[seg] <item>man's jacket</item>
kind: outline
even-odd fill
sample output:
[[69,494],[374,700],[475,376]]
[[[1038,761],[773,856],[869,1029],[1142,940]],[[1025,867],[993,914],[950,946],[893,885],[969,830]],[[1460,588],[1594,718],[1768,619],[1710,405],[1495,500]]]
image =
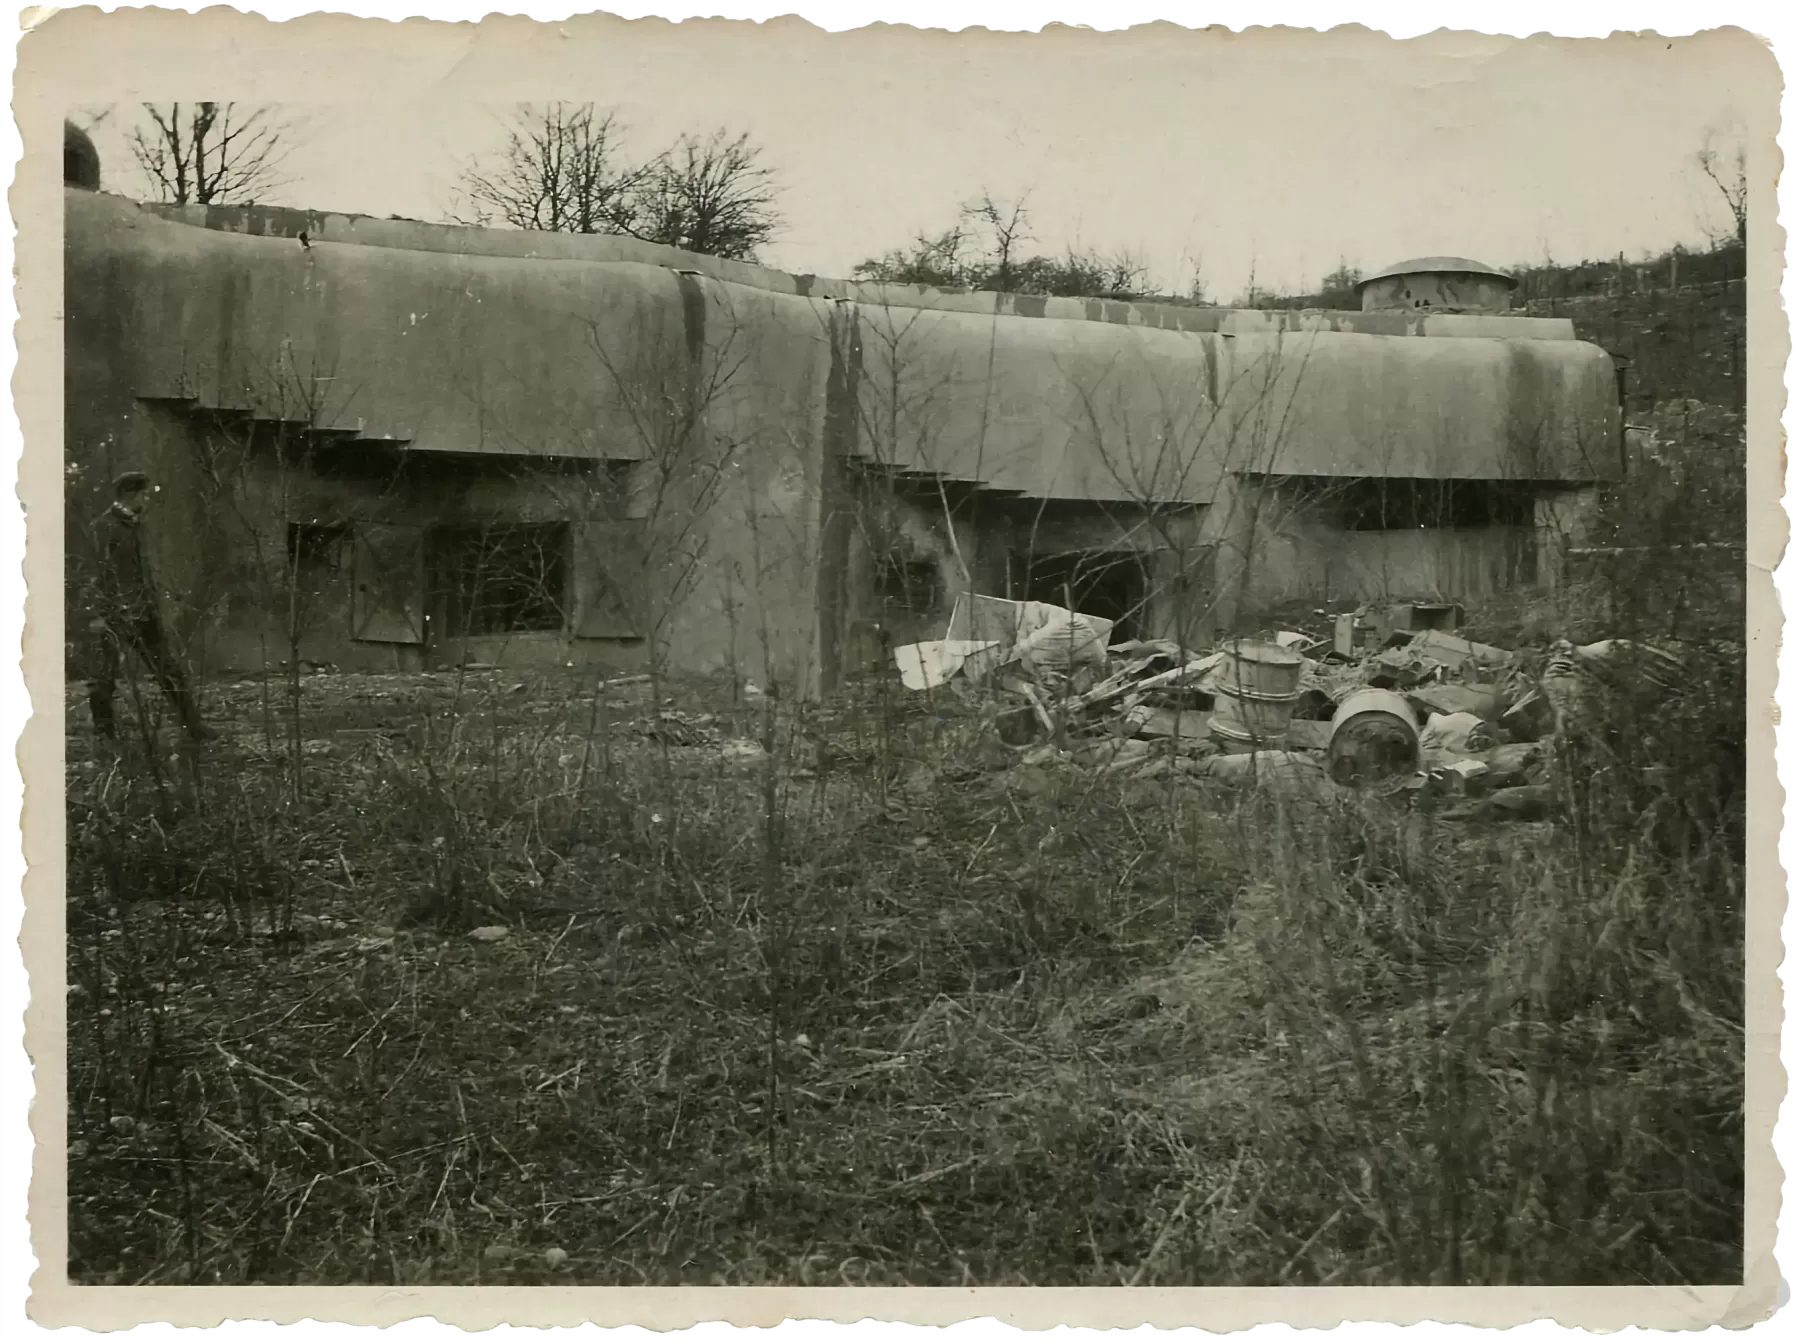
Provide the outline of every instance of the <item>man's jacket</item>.
[[140,623],[158,618],[158,604],[144,547],[140,514],[122,503],[114,503],[101,518],[98,525],[99,571],[97,577],[93,617],[122,625]]

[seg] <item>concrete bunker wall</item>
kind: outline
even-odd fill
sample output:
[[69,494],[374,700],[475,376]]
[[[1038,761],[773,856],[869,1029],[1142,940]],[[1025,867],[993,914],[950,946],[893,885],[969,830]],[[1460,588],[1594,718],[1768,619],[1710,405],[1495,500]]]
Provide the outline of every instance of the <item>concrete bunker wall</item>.
[[[1023,593],[1037,578],[1016,573],[1021,516],[1076,530],[1100,517],[1124,535],[1175,505],[1192,518],[1188,540],[1148,543],[1144,632],[1168,633],[1203,610],[1223,621],[1233,600],[1422,584],[1474,597],[1527,571],[1518,535],[1338,533],[1293,517],[1249,541],[1243,515],[1260,475],[1544,481],[1579,490],[1616,460],[1616,389],[1605,354],[1535,325],[1495,318],[1181,312],[1010,297],[922,294],[908,307],[880,291],[747,278],[712,265],[689,273],[628,247],[602,261],[573,243],[471,234],[471,252],[345,242],[193,226],[109,197],[68,192],[66,396],[69,458],[89,471],[70,499],[91,511],[115,471],[150,464],[191,518],[170,558],[171,579],[199,581],[200,479],[191,442],[147,406],[156,401],[297,423],[353,450],[538,462],[574,458],[627,470],[630,518],[641,532],[644,619],[672,668],[737,672],[816,688],[857,659],[857,637],[896,612],[882,606],[859,471],[909,480],[898,533],[937,571],[938,605],[962,589]],[[501,657],[600,657],[602,641],[511,638]],[[1113,537],[1056,540],[1061,553],[1124,554],[1140,547]],[[409,526],[445,503],[421,467]],[[936,630],[941,609],[908,610],[907,636]],[[414,656],[391,648],[309,658],[333,662]]]
[[624,480],[602,462],[445,456],[361,445],[331,447],[288,425],[225,419],[178,404],[150,402],[141,407],[145,467],[162,486],[146,522],[146,540],[173,622],[195,660],[211,669],[246,672],[273,668],[293,658],[359,670],[412,670],[460,660],[629,668],[642,664],[646,642],[640,613],[627,598],[641,567],[641,523],[632,518]]
[[1217,579],[1228,620],[1298,600],[1365,601],[1416,599],[1482,599],[1513,588],[1554,586],[1561,579],[1563,547],[1580,537],[1598,492],[1593,487],[1536,481],[1288,477],[1236,479],[1210,515],[1218,543]]
[[[171,591],[200,591],[213,568],[240,572],[220,611],[181,616],[208,664],[242,666],[267,639],[268,620],[247,613],[253,588],[240,548],[263,543],[212,515],[207,417],[286,426],[290,446],[334,442],[337,461],[406,459],[402,487],[285,470],[278,508],[262,460],[244,470],[242,507],[271,536],[307,514],[422,531],[479,513],[528,523],[568,501],[542,492],[564,461],[623,476],[639,559],[638,623],[674,668],[804,682],[816,678],[822,425],[831,346],[829,305],[641,266],[588,266],[340,247],[322,270],[292,241],[227,235],[124,214],[102,197],[97,212],[72,206],[65,269],[68,320],[65,389],[70,512],[79,520],[104,509],[107,483],[122,469],[147,469],[161,485],[160,570]],[[482,660],[620,662],[630,639],[584,637],[573,624],[564,633],[486,638],[464,650]],[[302,656],[343,665],[406,666],[434,660],[433,640],[332,638],[321,629]],[[78,524],[67,548],[72,573],[88,561]]]
[[[522,666],[643,667],[657,638],[670,668],[692,672],[731,670],[765,680],[805,678],[813,649],[814,483],[800,461],[758,458],[715,462],[699,508],[691,474],[660,480],[645,462],[454,455],[359,443],[333,448],[291,426],[218,421],[181,403],[145,402],[134,417],[135,459],[161,484],[146,536],[177,630],[199,663],[217,670],[253,671],[297,658],[357,670],[413,670],[466,660]],[[529,579],[561,614],[549,624],[531,607],[511,625],[503,609],[479,623],[454,617],[452,588],[487,609],[524,581],[517,570],[539,549],[550,555]],[[91,491],[80,519],[103,510],[102,491]],[[479,558],[454,557],[455,544],[480,546]]]

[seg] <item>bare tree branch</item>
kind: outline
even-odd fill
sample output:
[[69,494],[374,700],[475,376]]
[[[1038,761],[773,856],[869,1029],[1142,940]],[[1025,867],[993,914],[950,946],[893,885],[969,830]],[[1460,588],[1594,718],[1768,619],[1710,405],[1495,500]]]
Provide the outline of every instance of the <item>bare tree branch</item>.
[[1030,217],[1026,194],[1011,202],[998,199],[989,191],[984,191],[979,198],[964,205],[962,215],[964,220],[986,228],[992,235],[991,252],[996,286],[1000,292],[1012,292],[1013,262],[1018,247],[1033,236],[1029,233]]
[[488,167],[473,159],[462,172],[462,188],[470,207],[457,222],[480,227],[497,221],[519,229],[590,234],[631,232],[636,196],[649,170],[626,163],[618,151],[624,128],[612,113],[599,111],[593,104],[556,103],[541,107],[521,105],[508,129],[506,142]]
[[287,183],[279,170],[292,146],[295,124],[276,108],[225,102],[144,104],[146,123],[133,128],[128,141],[134,158],[160,199],[176,205],[250,202]]
[[468,207],[455,222],[478,226],[498,223],[527,230],[615,234],[733,259],[748,259],[774,236],[782,221],[773,206],[779,189],[749,137],[718,130],[705,137],[683,134],[673,147],[644,163],[633,163],[622,150],[626,129],[613,114],[589,104],[521,105],[508,128],[504,146],[490,158],[473,158],[463,170],[461,185]]
[[760,163],[761,151],[742,133],[733,138],[721,128],[704,137],[684,133],[672,147],[651,164],[638,191],[634,225],[627,230],[645,240],[730,259],[749,260],[777,234],[783,220],[774,206],[779,194],[772,170]]
[[1745,245],[1747,237],[1747,179],[1745,151],[1740,143],[1730,155],[1722,157],[1713,144],[1713,136],[1709,134],[1707,144],[1695,155],[1702,170],[1718,190],[1726,203],[1734,221],[1736,238],[1740,245]]

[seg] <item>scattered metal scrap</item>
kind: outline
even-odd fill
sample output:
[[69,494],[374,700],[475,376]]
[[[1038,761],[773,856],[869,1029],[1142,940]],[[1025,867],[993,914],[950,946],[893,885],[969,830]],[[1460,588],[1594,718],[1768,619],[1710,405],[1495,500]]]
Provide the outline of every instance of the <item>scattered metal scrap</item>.
[[1067,610],[979,597],[979,611],[959,602],[946,640],[895,649],[896,660],[909,687],[991,696],[1000,737],[1031,765],[1057,762],[1131,776],[1263,785],[1308,795],[1371,789],[1408,796],[1448,818],[1539,818],[1549,806],[1545,775],[1553,741],[1590,693],[1629,672],[1661,693],[1674,689],[1682,661],[1672,652],[1618,639],[1578,647],[1559,642],[1533,671],[1521,653],[1462,637],[1463,607],[1445,603],[1369,607],[1338,617],[1329,640],[1286,629],[1255,639],[1231,639],[1201,653],[1162,639],[1105,644],[1108,622]]

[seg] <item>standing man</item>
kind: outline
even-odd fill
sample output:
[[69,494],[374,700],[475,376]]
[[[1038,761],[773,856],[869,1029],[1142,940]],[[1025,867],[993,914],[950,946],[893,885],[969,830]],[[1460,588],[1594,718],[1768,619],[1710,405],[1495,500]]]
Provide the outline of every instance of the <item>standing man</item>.
[[179,658],[167,637],[143,542],[143,513],[153,493],[148,476],[133,470],[120,475],[114,482],[114,500],[98,524],[99,576],[96,606],[89,629],[98,642],[98,663],[89,690],[92,717],[97,731],[110,739],[116,736],[114,702],[117,681],[127,653],[135,653],[145,664],[173,704],[189,738],[197,741],[211,739],[217,734],[204,723]]

